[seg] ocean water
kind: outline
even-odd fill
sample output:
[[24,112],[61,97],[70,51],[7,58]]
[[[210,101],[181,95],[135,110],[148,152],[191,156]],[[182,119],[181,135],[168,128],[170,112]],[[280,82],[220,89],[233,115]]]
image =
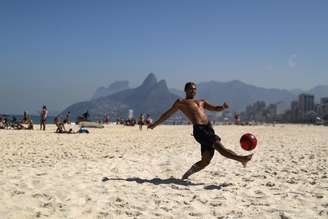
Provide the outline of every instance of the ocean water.
[[[33,123],[36,124],[40,123],[40,116],[32,116]],[[48,116],[47,121],[48,124],[53,124],[54,122],[54,120],[55,116]]]

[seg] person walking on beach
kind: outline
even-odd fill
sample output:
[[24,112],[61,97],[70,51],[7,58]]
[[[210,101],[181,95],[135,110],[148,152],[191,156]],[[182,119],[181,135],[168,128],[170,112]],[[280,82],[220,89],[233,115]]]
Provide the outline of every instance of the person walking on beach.
[[193,135],[197,142],[201,144],[201,160],[194,164],[182,177],[182,179],[187,179],[191,175],[205,168],[210,162],[214,154],[215,150],[225,157],[239,162],[245,167],[252,158],[253,154],[245,156],[238,155],[234,152],[224,147],[219,136],[216,135],[209,120],[205,110],[220,112],[228,108],[229,106],[227,102],[226,102],[221,106],[212,105],[205,100],[198,100],[194,99],[197,89],[195,82],[187,82],[184,89],[186,96],[184,99],[179,99],[174,103],[172,107],[162,114],[158,120],[152,124],[147,127],[153,129],[162,122],[166,120],[178,110],[182,111],[191,122],[193,125]]
[[143,113],[142,112],[139,116],[138,120],[139,130],[142,131],[142,126],[144,125],[145,121]]
[[46,124],[48,113],[47,107],[44,105],[40,113],[40,130],[45,130],[46,126]]

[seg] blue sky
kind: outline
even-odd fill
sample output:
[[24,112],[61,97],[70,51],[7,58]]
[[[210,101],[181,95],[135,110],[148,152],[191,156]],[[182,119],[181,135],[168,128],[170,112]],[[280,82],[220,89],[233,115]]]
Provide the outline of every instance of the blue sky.
[[106,86],[117,80],[129,80],[132,86],[138,86],[149,72],[154,72],[158,79],[166,79],[170,88],[182,88],[185,82],[192,80],[198,82],[213,80],[226,81],[237,79],[261,87],[291,89],[297,88],[308,89],[320,84],[328,84],[328,39],[328,1],[287,1],[206,1],[151,0],[147,1],[136,0],[126,1],[67,1],[33,0],[27,1],[1,0],[0,5],[0,113],[21,113],[24,109],[35,113],[44,103],[53,111],[62,110],[72,103],[89,99],[97,87]]

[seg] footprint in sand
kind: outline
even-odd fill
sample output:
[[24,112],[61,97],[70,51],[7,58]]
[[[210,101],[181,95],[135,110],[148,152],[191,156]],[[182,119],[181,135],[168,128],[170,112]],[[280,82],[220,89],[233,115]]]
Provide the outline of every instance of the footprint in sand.
[[297,184],[298,183],[296,179],[295,178],[291,178],[286,181],[286,182],[290,184]]
[[322,207],[327,208],[328,208],[328,202],[326,203],[321,205]]
[[40,207],[45,208],[53,208],[53,203],[51,202],[42,202],[40,205]]
[[15,188],[15,190],[11,192],[11,196],[20,195],[22,195],[26,193],[24,191],[16,190]]
[[217,207],[222,206],[222,202],[210,202],[209,205],[213,207]]
[[263,191],[259,190],[255,190],[254,192],[257,196],[254,197],[256,198],[264,198],[266,195]]
[[243,177],[242,180],[246,182],[254,182],[256,180],[249,178],[247,178]]
[[170,212],[172,209],[165,206],[159,208],[167,212]]
[[265,186],[270,187],[274,187],[275,185],[275,183],[271,182],[267,182],[265,185]]
[[231,186],[234,184],[232,183],[223,183],[219,185],[209,185],[204,187],[204,189],[209,190],[220,190],[224,188],[225,187]]
[[178,190],[190,190],[190,188],[186,187],[180,187],[176,185],[173,185],[169,186],[173,189]]
[[320,199],[324,198],[323,194],[318,194],[320,193],[316,194],[313,194],[312,196],[317,198]]
[[321,216],[328,216],[328,211],[326,210],[321,210],[318,214]]

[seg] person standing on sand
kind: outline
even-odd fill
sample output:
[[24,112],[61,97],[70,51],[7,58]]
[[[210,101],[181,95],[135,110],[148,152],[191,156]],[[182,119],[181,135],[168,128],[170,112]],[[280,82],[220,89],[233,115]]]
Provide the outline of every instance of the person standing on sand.
[[209,103],[205,100],[198,100],[194,99],[197,90],[195,82],[189,82],[185,84],[185,89],[186,97],[183,99],[179,99],[174,103],[172,107],[162,114],[158,120],[152,124],[147,127],[153,129],[158,125],[167,119],[177,111],[180,110],[192,122],[193,126],[193,135],[197,142],[201,144],[201,160],[194,164],[182,177],[183,180],[188,178],[191,175],[205,168],[210,162],[214,154],[215,149],[222,155],[227,158],[232,159],[241,163],[245,167],[252,158],[253,154],[245,156],[238,155],[234,152],[224,147],[219,136],[216,135],[209,120],[205,110],[220,112],[230,107],[226,101],[222,106],[216,106]]
[[69,124],[70,126],[71,122],[71,114],[69,110],[66,114],[64,122],[64,124]]
[[153,122],[152,118],[151,118],[150,114],[147,114],[145,121],[147,125],[148,126],[152,124]]
[[40,130],[45,130],[46,126],[46,124],[48,113],[47,107],[44,105],[40,113]]
[[145,121],[144,116],[142,112],[139,116],[138,120],[139,130],[142,131],[142,126],[143,126],[145,122],[144,119]]
[[28,117],[29,117],[27,112],[25,110],[24,112],[22,122],[23,124],[27,124],[28,122]]

